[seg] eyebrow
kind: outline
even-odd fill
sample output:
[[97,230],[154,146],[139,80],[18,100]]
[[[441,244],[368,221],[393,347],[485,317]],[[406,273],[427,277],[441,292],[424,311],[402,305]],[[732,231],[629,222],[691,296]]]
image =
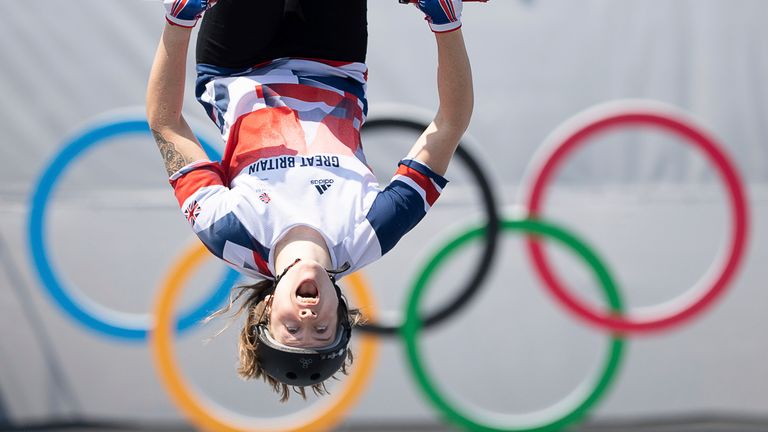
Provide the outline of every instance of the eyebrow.
[[[285,344],[288,345],[288,342],[300,343],[303,341],[296,338],[295,335],[289,334],[283,325],[283,339]],[[316,342],[320,342],[329,343],[333,340],[334,336],[332,335],[326,338],[322,338],[313,336],[311,339]]]

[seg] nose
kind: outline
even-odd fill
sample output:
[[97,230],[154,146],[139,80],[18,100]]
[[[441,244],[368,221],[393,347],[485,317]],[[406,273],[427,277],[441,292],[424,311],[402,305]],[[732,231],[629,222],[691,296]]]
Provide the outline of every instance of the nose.
[[310,309],[306,308],[299,310],[299,314],[301,318],[316,318],[317,316],[316,312]]

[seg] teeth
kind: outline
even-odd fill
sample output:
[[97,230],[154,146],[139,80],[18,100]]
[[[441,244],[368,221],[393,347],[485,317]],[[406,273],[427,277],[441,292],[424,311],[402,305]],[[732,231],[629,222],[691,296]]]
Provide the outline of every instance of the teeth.
[[316,297],[308,297],[298,296],[297,294],[297,299],[299,303],[309,305],[314,305],[318,303],[319,299]]

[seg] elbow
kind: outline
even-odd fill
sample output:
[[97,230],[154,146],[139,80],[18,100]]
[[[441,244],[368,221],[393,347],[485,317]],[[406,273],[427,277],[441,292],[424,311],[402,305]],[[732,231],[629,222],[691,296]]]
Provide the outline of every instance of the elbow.
[[464,108],[457,114],[455,119],[453,120],[456,125],[456,128],[461,130],[461,134],[463,135],[469,127],[473,113],[474,107],[474,102],[473,98],[469,98],[469,100]]
[[172,115],[160,104],[149,102],[146,107],[146,116],[150,129],[160,132],[166,129],[174,129],[179,122],[180,118],[176,115]]
[[464,134],[468,128],[472,117],[474,106],[473,97],[468,97],[463,103],[454,109],[448,110],[440,109],[437,114],[434,121],[435,125],[441,130],[448,132],[460,139]]
[[440,104],[435,119],[435,123],[442,128],[457,133],[460,137],[465,133],[470,124],[474,109],[474,92],[471,78],[462,81],[461,85],[452,86],[441,89],[440,100]]
[[159,118],[156,113],[156,111],[148,106],[146,110],[146,115],[148,124],[150,129],[155,131],[161,128],[162,123],[161,123]]
[[466,92],[463,98],[462,97],[461,107],[456,115],[455,123],[462,128],[462,134],[466,131],[469,126],[474,110],[474,91],[471,78],[470,78],[464,87]]
[[146,116],[149,126],[151,130],[158,130],[163,128],[165,122],[162,115],[160,110],[158,104],[153,102],[149,97],[145,108]]

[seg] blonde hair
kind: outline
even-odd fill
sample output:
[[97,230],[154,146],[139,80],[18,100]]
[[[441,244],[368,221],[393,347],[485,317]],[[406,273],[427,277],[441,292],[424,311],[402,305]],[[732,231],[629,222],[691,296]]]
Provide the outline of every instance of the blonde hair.
[[[244,326],[241,330],[238,342],[238,351],[239,365],[237,371],[240,376],[245,379],[263,379],[276,393],[280,394],[280,402],[286,402],[289,398],[291,390],[306,400],[307,395],[304,387],[288,385],[267,374],[260,365],[259,358],[260,341],[255,330],[258,325],[268,323],[268,305],[266,299],[268,292],[272,290],[274,282],[270,280],[263,280],[251,285],[240,286],[235,289],[240,291],[230,298],[230,303],[212,314],[206,321],[225,314],[234,308],[236,303],[243,297],[244,300],[230,317],[234,318],[247,310]],[[362,313],[357,309],[349,309],[347,313],[348,322],[352,326],[360,325],[363,321]],[[318,396],[330,394],[324,382],[311,385],[311,390]],[[348,374],[347,367],[353,363],[354,358],[352,351],[348,348],[346,360],[340,369],[344,376]],[[338,308],[340,314],[347,308]],[[340,315],[338,325],[342,325],[342,319]],[[347,301],[340,297],[339,302]],[[230,325],[228,324],[222,332]]]

